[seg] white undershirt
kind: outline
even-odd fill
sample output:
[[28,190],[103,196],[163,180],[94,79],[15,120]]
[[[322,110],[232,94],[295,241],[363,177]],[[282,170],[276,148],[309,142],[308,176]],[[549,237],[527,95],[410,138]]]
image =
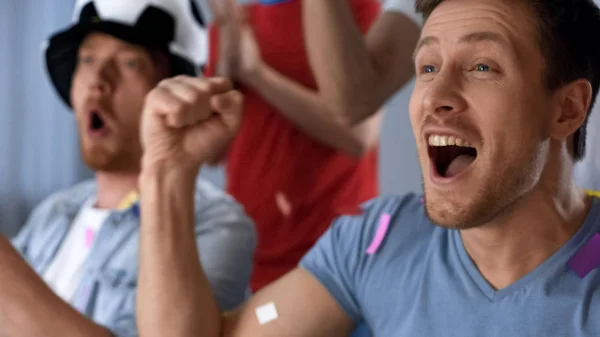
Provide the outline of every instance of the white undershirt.
[[95,198],[92,198],[85,203],[76,216],[69,232],[63,241],[54,259],[44,273],[43,278],[52,289],[65,301],[70,302],[83,275],[83,265],[87,258],[91,250],[97,233],[110,212],[109,210],[105,210],[94,208]]

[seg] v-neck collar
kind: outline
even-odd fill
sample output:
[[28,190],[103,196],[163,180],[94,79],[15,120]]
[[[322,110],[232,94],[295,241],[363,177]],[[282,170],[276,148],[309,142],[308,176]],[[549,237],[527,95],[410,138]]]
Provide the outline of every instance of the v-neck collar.
[[598,232],[598,226],[600,222],[600,198],[594,198],[587,216],[583,224],[573,236],[557,251],[537,267],[520,279],[506,287],[496,291],[483,276],[472,261],[465,248],[459,230],[452,230],[451,233],[456,251],[463,266],[469,274],[473,281],[490,301],[493,302],[498,299],[508,296],[532,283],[535,280],[555,270],[557,265],[564,265],[565,269],[569,260],[584,244]]

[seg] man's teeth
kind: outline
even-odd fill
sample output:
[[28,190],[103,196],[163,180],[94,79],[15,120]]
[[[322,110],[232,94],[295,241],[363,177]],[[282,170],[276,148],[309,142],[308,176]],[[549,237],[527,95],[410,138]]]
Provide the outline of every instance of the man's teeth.
[[430,146],[452,146],[469,147],[473,146],[469,142],[457,137],[452,136],[438,135],[429,135],[428,141]]

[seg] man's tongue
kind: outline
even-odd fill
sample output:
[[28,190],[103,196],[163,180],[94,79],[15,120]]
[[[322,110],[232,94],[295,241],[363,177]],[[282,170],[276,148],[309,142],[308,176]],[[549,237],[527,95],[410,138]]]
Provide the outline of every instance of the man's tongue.
[[475,158],[475,156],[467,155],[468,154],[458,155],[455,159],[454,158],[448,167],[446,171],[444,176],[447,177],[452,177],[458,174],[468,167],[473,161]]

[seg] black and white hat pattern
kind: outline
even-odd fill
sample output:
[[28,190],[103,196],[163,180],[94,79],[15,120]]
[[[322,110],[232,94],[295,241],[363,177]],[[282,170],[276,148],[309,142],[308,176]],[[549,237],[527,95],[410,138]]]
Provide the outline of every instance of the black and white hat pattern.
[[47,71],[54,86],[65,103],[70,106],[70,92],[72,76],[75,69],[79,45],[90,32],[102,32],[128,42],[150,48],[163,50],[169,54],[173,76],[181,74],[196,75],[208,58],[208,39],[202,14],[193,0],[77,0],[73,15],[73,24],[65,30],[53,35],[45,45],[45,55]]

